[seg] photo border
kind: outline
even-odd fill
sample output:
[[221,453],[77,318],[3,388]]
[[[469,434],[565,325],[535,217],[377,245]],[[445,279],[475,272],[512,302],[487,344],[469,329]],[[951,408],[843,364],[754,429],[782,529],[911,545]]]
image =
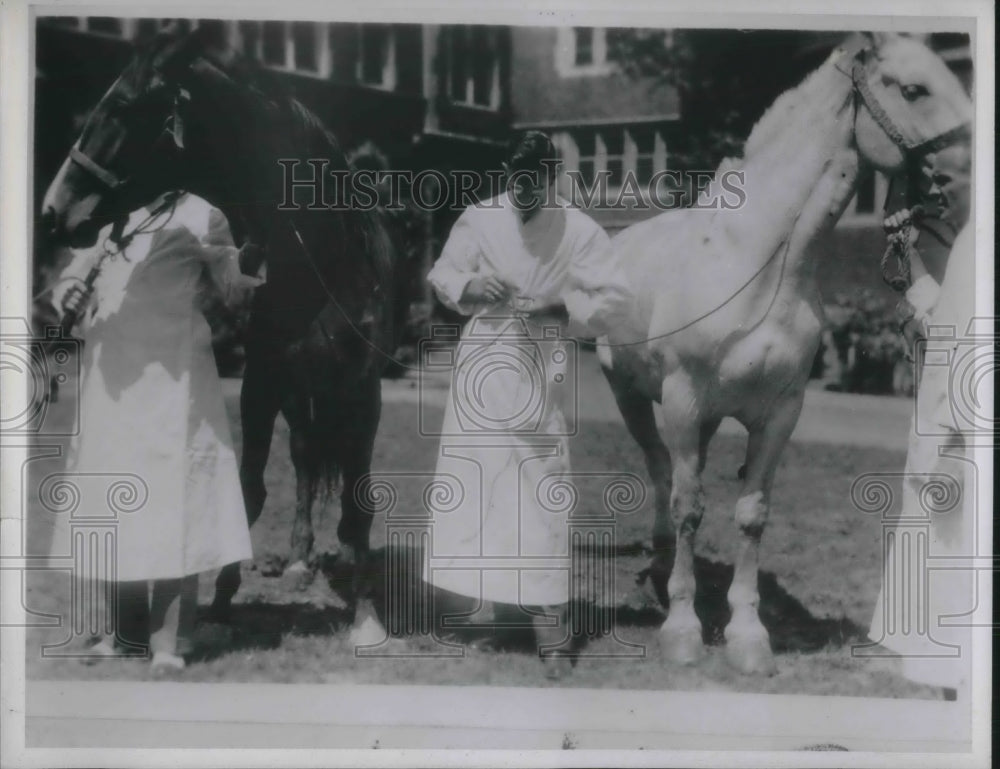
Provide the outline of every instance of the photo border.
[[[863,724],[886,723],[887,713],[903,718],[912,706],[927,718],[912,735],[925,750],[938,738],[949,707],[946,703],[858,698],[565,689],[482,689],[486,694],[515,692],[520,703],[569,691],[579,700],[585,691],[597,700],[611,692],[634,701],[635,713],[662,703],[664,724],[688,722],[695,706],[714,696],[729,718],[716,718],[717,730],[698,733],[697,740],[720,747],[741,716],[786,713],[829,728],[821,734],[802,734],[802,746],[857,741],[851,752],[743,750],[739,752],[677,749],[630,750],[621,742],[613,753],[580,749],[567,752],[397,750],[220,750],[215,735],[242,734],[239,724],[261,726],[270,704],[232,696],[232,688],[253,684],[208,684],[33,682],[26,691],[24,673],[25,629],[10,625],[20,616],[20,581],[0,569],[2,675],[3,745],[5,764],[13,766],[98,765],[106,766],[279,765],[601,765],[625,763],[630,765],[837,766],[988,766],[991,729],[991,627],[992,581],[973,630],[972,727],[972,753],[867,753]],[[17,262],[10,254],[30,254],[34,33],[35,14],[180,16],[365,21],[488,23],[553,26],[561,23],[626,26],[706,26],[814,29],[865,28],[890,31],[913,30],[922,26],[945,32],[957,18],[972,21],[976,111],[975,154],[976,184],[974,224],[978,272],[976,314],[994,315],[993,246],[994,220],[994,25],[990,3],[970,0],[949,3],[947,17],[940,16],[941,3],[885,0],[874,14],[868,2],[819,3],[809,7],[773,0],[737,4],[711,0],[664,3],[630,2],[626,8],[605,2],[539,0],[531,11],[481,0],[463,5],[370,1],[363,5],[305,3],[283,4],[278,12],[262,2],[164,3],[144,7],[121,1],[96,4],[38,3],[16,0],[0,5],[0,73],[3,77],[0,141],[0,253],[5,254],[0,273],[4,316],[28,317],[28,261]],[[299,692],[301,709],[284,719],[271,704],[286,742],[306,740],[310,728],[341,729],[348,745],[368,728],[387,749],[405,740],[403,734],[431,743],[442,727],[430,723],[371,725],[339,720],[349,714],[335,702],[347,692],[376,704],[396,687],[321,687],[321,692],[293,685],[271,684]],[[0,500],[3,557],[15,557],[23,523],[18,484],[28,441],[3,440]],[[166,734],[167,724],[185,724],[187,736],[206,751],[142,749],[135,743]],[[25,747],[25,727],[37,734],[52,728],[80,747],[49,749]],[[980,468],[980,499],[992,499],[992,445],[977,445],[974,456]],[[476,699],[476,687],[414,687],[402,687],[409,696],[438,696],[437,689]],[[519,732],[501,718],[459,728],[493,734]],[[82,747],[96,733],[131,741],[130,749]],[[202,721],[181,717],[206,700],[223,711]],[[980,516],[978,541],[992,543],[992,517]],[[26,394],[21,388],[7,387],[1,397],[22,404]],[[593,728],[563,730],[578,736],[583,749]],[[760,739],[792,740],[779,730]]]

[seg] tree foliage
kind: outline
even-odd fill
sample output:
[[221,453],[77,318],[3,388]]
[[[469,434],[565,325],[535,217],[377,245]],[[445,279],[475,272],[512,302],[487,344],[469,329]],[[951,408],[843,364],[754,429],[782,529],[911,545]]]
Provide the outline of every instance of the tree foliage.
[[678,90],[681,106],[681,131],[671,147],[671,166],[684,169],[713,169],[724,157],[739,156],[745,140],[756,121],[781,93],[797,84],[825,59],[847,33],[823,33],[783,30],[692,29],[621,29],[609,34],[609,56],[634,77],[652,77],[668,83]]

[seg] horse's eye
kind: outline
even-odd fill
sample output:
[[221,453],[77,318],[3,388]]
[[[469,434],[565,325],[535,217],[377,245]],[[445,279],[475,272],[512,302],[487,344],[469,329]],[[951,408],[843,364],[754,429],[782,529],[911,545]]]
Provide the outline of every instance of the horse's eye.
[[929,95],[929,91],[925,86],[918,84],[900,85],[900,90],[903,97],[906,101],[912,102],[922,97]]

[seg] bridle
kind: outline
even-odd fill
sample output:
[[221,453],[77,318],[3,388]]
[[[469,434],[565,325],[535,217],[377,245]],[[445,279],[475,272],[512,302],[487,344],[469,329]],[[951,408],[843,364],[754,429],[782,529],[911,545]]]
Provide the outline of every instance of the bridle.
[[[897,193],[895,186],[901,181],[907,184],[907,206],[910,210],[911,223],[897,232],[888,233],[888,245],[881,258],[880,265],[883,281],[897,293],[904,294],[911,284],[911,234],[918,218],[934,216],[921,204],[912,205],[910,199],[915,198],[908,184],[918,173],[915,169],[920,160],[928,155],[950,146],[971,140],[971,122],[965,121],[925,141],[912,141],[906,137],[874,94],[869,86],[866,68],[866,50],[860,50],[854,59],[850,75],[857,105],[862,103],[880,128],[903,152],[908,171],[905,177],[894,177],[890,182],[883,208],[886,215]],[[889,268],[890,261],[894,256],[896,261],[895,271]]]
[[911,158],[919,158],[962,141],[971,140],[971,123],[967,121],[947,130],[936,136],[921,142],[910,141],[893,121],[891,117],[869,87],[865,64],[866,51],[861,50],[854,61],[851,72],[851,78],[855,93],[875,121],[891,140]]
[[[121,177],[111,170],[103,166],[88,155],[80,147],[80,139],[69,150],[69,157],[71,161],[100,182],[111,191],[116,191],[127,183],[129,179]],[[168,135],[177,150],[184,150],[184,123],[180,108],[190,100],[189,92],[178,86],[174,88],[173,109],[165,122],[162,132],[157,141]]]

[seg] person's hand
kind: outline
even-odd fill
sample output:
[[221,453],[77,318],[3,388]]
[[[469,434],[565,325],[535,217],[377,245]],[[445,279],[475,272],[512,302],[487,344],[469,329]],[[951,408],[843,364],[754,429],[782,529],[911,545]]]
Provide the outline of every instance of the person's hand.
[[67,290],[63,296],[61,302],[61,309],[63,317],[72,316],[73,319],[79,319],[83,313],[90,299],[92,292],[83,284],[75,281]]
[[493,304],[503,301],[510,296],[511,288],[494,275],[472,278],[466,286],[461,297],[462,302],[473,303],[486,303]]
[[884,219],[883,224],[883,229],[889,238],[895,240],[902,240],[908,245],[914,245],[919,237],[919,229],[913,225],[913,217],[910,209],[901,209]]

